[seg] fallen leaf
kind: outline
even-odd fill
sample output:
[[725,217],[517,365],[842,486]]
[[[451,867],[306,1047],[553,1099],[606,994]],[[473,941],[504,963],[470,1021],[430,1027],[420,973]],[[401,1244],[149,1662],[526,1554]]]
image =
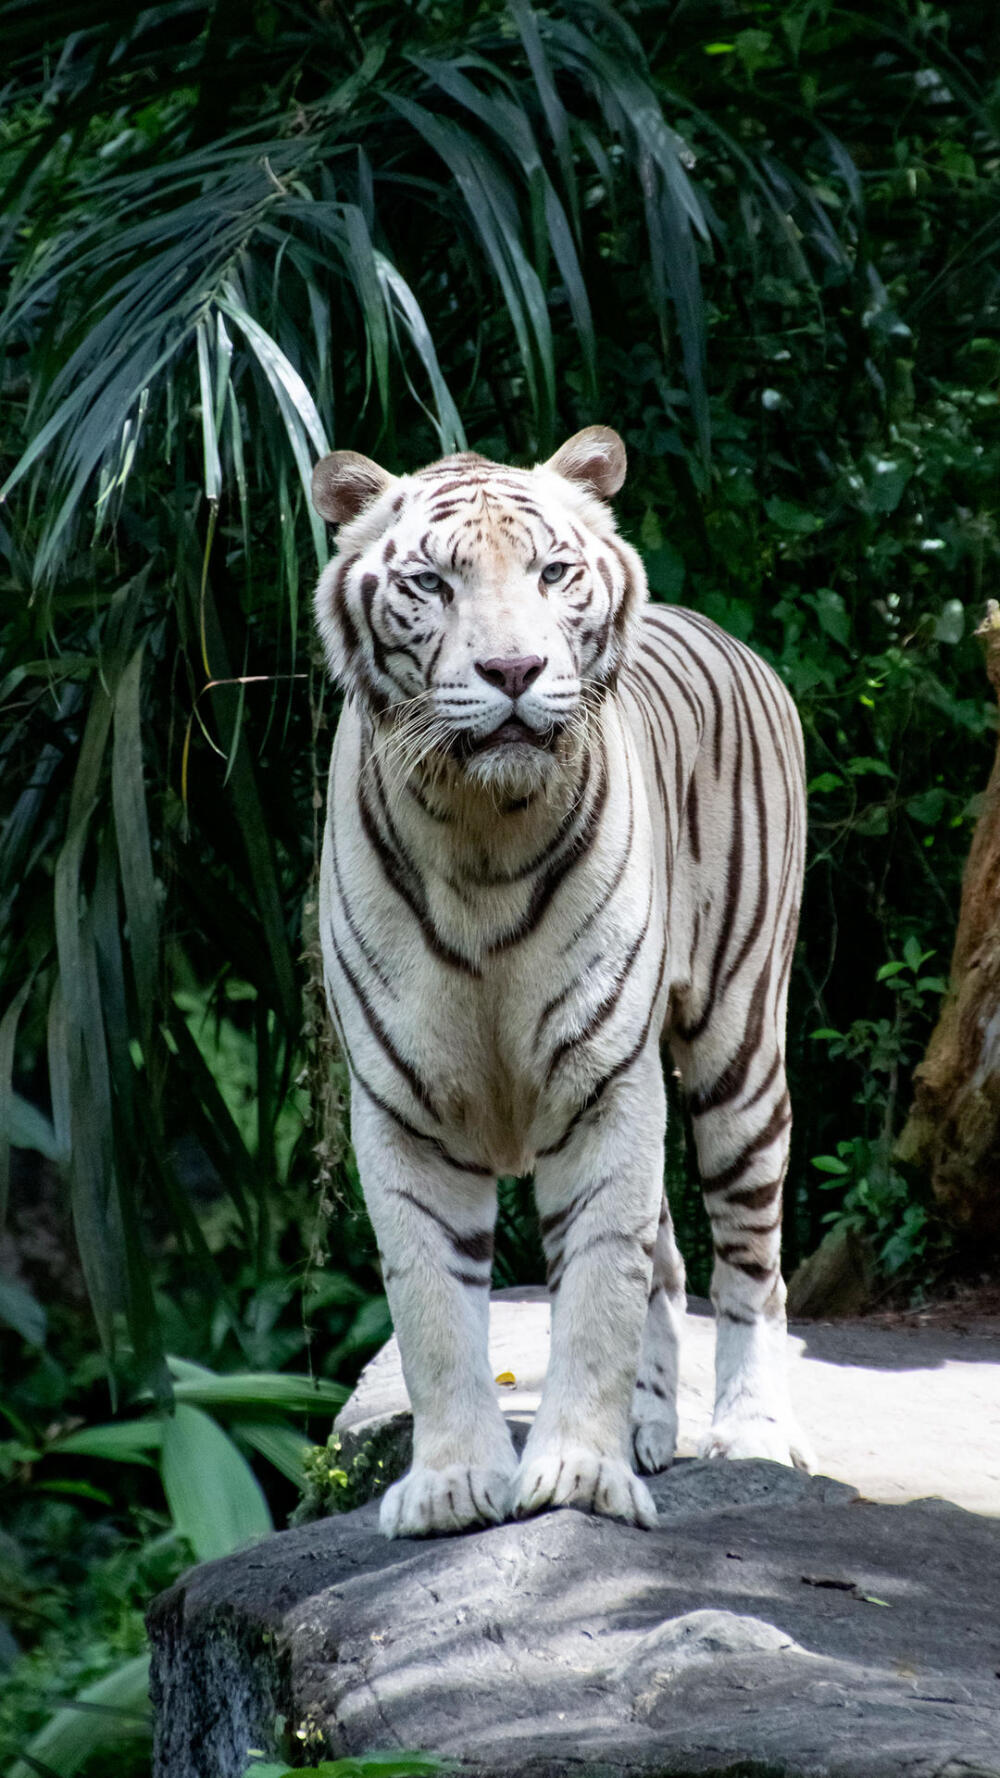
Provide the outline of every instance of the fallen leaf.
[[495,1381],[497,1384],[510,1387],[516,1385],[516,1376],[510,1371],[503,1371],[496,1376]]

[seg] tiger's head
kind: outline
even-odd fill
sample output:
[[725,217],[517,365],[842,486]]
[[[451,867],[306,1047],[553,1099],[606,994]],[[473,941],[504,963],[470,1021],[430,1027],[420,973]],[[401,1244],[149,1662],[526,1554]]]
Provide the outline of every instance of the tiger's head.
[[414,474],[395,477],[358,453],[343,451],[326,456],[313,471],[313,501],[321,516],[340,525],[335,555],[319,578],[315,610],[332,675],[368,712],[378,727],[394,729],[407,765],[431,764],[474,783],[517,791],[536,788],[566,760],[631,652],[632,635],[647,588],[639,557],[618,535],[606,501],[621,488],[627,466],[624,445],[610,428],[592,426],[574,435],[550,460],[526,471],[497,464],[471,452],[449,456]]

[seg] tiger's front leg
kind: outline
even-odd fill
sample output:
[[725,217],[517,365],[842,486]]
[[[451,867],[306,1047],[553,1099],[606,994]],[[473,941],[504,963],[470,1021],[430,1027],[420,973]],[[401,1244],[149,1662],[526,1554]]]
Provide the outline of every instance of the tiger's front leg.
[[599,1110],[585,1115],[562,1147],[538,1159],[535,1187],[553,1300],[553,1321],[549,1367],[542,1399],[524,1451],[515,1486],[515,1512],[520,1516],[568,1505],[649,1528],[656,1524],[656,1510],[646,1485],[634,1474],[630,1459],[630,1418],[649,1292],[662,1191],[665,1108],[662,1074],[654,1043],[609,1090]]
[[488,1313],[497,1181],[450,1163],[432,1145],[410,1135],[357,1088],[352,1102],[352,1133],[366,1200],[384,1263],[384,1279],[413,1413],[413,1458],[410,1470],[385,1493],[380,1512],[380,1528],[389,1538],[455,1532],[476,1524],[499,1523],[510,1514],[516,1459],[488,1364]]

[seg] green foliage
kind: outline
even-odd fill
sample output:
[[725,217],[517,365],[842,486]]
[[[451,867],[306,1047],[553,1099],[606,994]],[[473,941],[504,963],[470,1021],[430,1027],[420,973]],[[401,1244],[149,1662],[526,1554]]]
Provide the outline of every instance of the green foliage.
[[409,1426],[390,1421],[359,1441],[350,1433],[346,1438],[332,1432],[324,1445],[312,1447],[303,1456],[303,1497],[293,1513],[293,1522],[300,1523],[348,1511],[379,1497],[392,1482],[405,1472],[412,1456],[412,1441]]
[[903,1272],[920,1281],[940,1270],[952,1251],[953,1237],[893,1162],[901,1072],[918,1061],[930,1022],[948,983],[924,968],[936,952],[923,950],[912,933],[903,944],[903,955],[883,963],[876,975],[895,999],[893,1017],[855,1020],[845,1033],[824,1027],[812,1032],[813,1040],[825,1042],[831,1060],[845,1059],[857,1068],[861,1076],[853,1097],[860,1110],[859,1132],[837,1142],[837,1153],[813,1156],[812,1165],[823,1177],[822,1188],[845,1190],[841,1206],[823,1216],[824,1223],[846,1224],[871,1238],[882,1269],[888,1277]]
[[[21,1093],[51,1108],[51,1146],[65,1160],[79,1252],[102,1339],[110,1354],[120,1314],[156,1388],[168,1388],[145,1254],[153,1202],[163,1205],[206,1290],[225,1302],[227,1280],[193,1199],[186,1158],[231,1202],[245,1250],[258,1268],[273,1252],[273,1187],[308,1179],[310,1145],[328,1154],[329,1199],[353,1205],[331,1076],[320,972],[307,924],[307,1051],[298,965],[330,716],[309,639],[302,574],[326,549],[304,491],[312,457],[331,441],[377,450],[395,467],[468,439],[503,456],[546,451],[558,430],[610,416],[626,435],[633,465],[622,517],[644,545],[655,596],[687,599],[774,658],[803,708],[814,800],[813,863],[792,1010],[792,1066],[804,1071],[815,1014],[849,1024],[858,981],[873,978],[903,918],[930,934],[951,914],[988,718],[968,631],[997,543],[994,491],[1000,455],[992,318],[993,111],[982,52],[958,13],[922,18],[891,4],[867,22],[836,7],[773,6],[730,40],[652,3],[569,11],[495,3],[389,16],[375,5],[304,18],[282,3],[221,34],[212,4],[187,7],[164,37],[150,15],[81,14],[82,37],[59,72],[22,37],[2,165],[8,180],[10,296],[0,330],[13,389],[0,446],[8,456],[2,762],[10,799],[0,850],[1,1094],[14,1057]],[[808,1099],[789,1251],[810,1243],[818,1217],[802,1157],[832,1140],[838,1094]],[[906,93],[906,133],[889,127]]]
[[[304,1376],[264,1372],[223,1375],[184,1360],[168,1359],[174,1389],[174,1410],[165,1413],[137,1396],[138,1416],[65,1430],[66,1405],[85,1385],[86,1369],[67,1376],[52,1351],[42,1350],[35,1375],[29,1373],[11,1401],[0,1406],[13,1437],[0,1442],[0,1480],[9,1530],[0,1541],[0,1625],[13,1645],[26,1633],[35,1646],[16,1663],[0,1712],[0,1759],[8,1736],[17,1750],[69,1777],[98,1749],[130,1737],[144,1759],[149,1733],[142,1615],[150,1594],[172,1580],[186,1563],[229,1554],[273,1530],[273,1516],[261,1482],[270,1475],[270,1492],[293,1502],[305,1482],[310,1443],[294,1420],[328,1420],[345,1398],[345,1388]],[[23,1738],[45,1699],[61,1705],[24,1745]]]

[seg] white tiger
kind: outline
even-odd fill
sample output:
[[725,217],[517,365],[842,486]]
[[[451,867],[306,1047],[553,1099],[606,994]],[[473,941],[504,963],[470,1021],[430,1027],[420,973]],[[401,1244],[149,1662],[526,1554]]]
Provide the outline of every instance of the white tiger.
[[[637,1474],[665,1468],[675,1454],[678,1339],[685,1277],[663,1192],[665,1099],[658,1044],[665,1034],[687,1095],[715,1248],[718,1389],[707,1453],[809,1464],[786,1397],[779,1213],[791,1123],[783,1060],[785,1008],[804,861],[802,737],[788,693],[763,661],[694,612],[645,605],[644,570],[604,504],[625,479],[625,448],[612,430],[591,426],[530,471],[461,453],[398,479],[355,452],[335,452],[316,466],[312,490],[318,511],[343,527],[316,593],[316,613],[333,677],[348,693],[333,749],[319,914],[328,995],[350,1070],[352,1133],[414,1412],[413,1467],[383,1498],[380,1524],[388,1536],[446,1532],[566,1504],[652,1526],[656,1509]],[[533,1175],[554,1307],[550,1364],[540,1407],[518,1464],[487,1363],[487,1316],[498,1174]]]

